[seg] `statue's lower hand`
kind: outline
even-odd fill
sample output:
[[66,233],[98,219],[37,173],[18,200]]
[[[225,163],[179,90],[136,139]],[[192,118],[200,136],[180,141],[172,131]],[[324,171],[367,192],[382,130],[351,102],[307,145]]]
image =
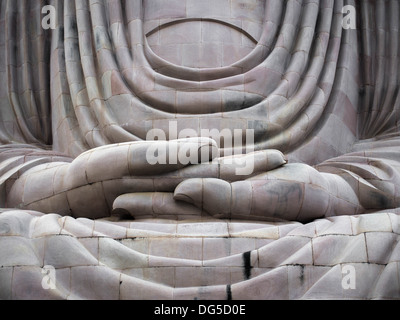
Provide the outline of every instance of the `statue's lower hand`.
[[[257,173],[263,172],[277,168],[286,162],[282,153],[272,150],[258,152],[251,156],[239,156],[234,158],[245,159],[250,158],[250,170],[243,170],[243,165],[236,160],[229,164],[229,158],[216,159],[218,152],[217,146],[214,140],[206,138],[198,138],[174,141],[136,142],[113,145],[93,149],[79,156],[71,163],[52,163],[38,166],[28,171],[17,180],[8,194],[7,202],[9,207],[34,210],[46,213],[58,213],[64,215],[72,215],[76,217],[99,218],[110,216],[114,201],[120,195],[133,193],[137,196],[141,193],[168,192],[172,200],[174,190],[180,183],[190,178],[219,178],[229,181],[248,178]],[[154,160],[165,160],[164,162],[154,164]],[[187,157],[188,150],[194,154]]]

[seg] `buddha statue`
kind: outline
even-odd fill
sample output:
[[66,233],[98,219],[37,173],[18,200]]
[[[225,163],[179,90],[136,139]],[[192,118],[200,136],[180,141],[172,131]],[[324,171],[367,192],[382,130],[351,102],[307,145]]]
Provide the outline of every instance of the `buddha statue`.
[[[43,1],[0,0],[0,165],[0,218],[29,213],[32,219],[46,219],[46,214],[65,222],[100,221],[113,229],[114,223],[153,223],[161,226],[167,222],[198,224],[234,223],[244,226],[313,226],[324,221],[337,221],[339,235],[357,220],[383,215],[397,226],[400,204],[399,1],[309,0],[102,0],[50,1],[48,5],[53,9],[54,28],[43,29]],[[345,6],[355,9],[356,28],[347,28],[344,24]],[[231,290],[232,281],[215,280],[217,284]],[[292,255],[287,244],[281,244],[284,254]],[[262,260],[259,240],[257,249],[258,261]],[[66,296],[80,295],[70,288]],[[151,297],[159,296],[160,291],[153,289]],[[255,264],[250,256],[245,265]],[[371,291],[359,293],[364,299]],[[285,238],[287,234],[280,234],[275,240]],[[350,250],[346,242],[340,249]],[[201,287],[201,282],[186,287]],[[394,227],[388,233],[397,234]],[[289,262],[287,266],[303,263]]]

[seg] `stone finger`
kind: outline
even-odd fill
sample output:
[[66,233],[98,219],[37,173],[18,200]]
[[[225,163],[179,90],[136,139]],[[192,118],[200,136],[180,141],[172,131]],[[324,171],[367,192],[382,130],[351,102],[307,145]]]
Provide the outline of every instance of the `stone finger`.
[[288,162],[283,154],[283,153],[277,150],[267,150],[263,151],[260,151],[244,155],[236,155],[219,159],[219,178],[228,181],[234,181],[243,180],[256,174],[273,170],[282,166]]
[[131,216],[137,219],[142,218],[154,218],[158,217],[176,219],[176,218],[181,219],[187,217],[198,217],[202,215],[202,211],[198,208],[187,203],[175,201],[172,193],[134,193],[130,194],[125,194],[118,197],[113,204],[113,215],[129,214]]

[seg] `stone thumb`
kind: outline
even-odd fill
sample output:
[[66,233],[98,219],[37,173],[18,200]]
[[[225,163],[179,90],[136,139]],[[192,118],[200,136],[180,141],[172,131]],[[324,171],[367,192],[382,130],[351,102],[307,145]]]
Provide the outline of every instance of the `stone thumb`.
[[220,179],[208,178],[206,179],[200,178],[188,179],[178,185],[175,190],[174,195],[174,199],[177,201],[183,201],[192,204],[217,218],[226,218],[230,217],[231,211],[231,185],[230,183]]

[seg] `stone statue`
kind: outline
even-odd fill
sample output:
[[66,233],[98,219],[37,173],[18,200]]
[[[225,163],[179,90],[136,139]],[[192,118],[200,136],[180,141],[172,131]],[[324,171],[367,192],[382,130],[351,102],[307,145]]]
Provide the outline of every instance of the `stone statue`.
[[[336,0],[203,0],[154,0],[50,1],[45,9],[41,1],[0,0],[0,207],[4,208],[0,218],[0,275],[0,298],[33,298],[26,284],[47,298],[114,298],[118,299],[245,298],[400,298],[399,268],[400,178],[399,29],[400,3],[395,0],[372,1]],[[342,271],[350,266],[358,277],[366,277],[364,286],[345,287]],[[58,277],[53,290],[42,284],[44,266],[51,266]],[[24,258],[9,250],[23,247]],[[109,282],[98,284],[108,274]],[[95,282],[97,290],[89,291]],[[57,252],[66,252],[62,259]]]

